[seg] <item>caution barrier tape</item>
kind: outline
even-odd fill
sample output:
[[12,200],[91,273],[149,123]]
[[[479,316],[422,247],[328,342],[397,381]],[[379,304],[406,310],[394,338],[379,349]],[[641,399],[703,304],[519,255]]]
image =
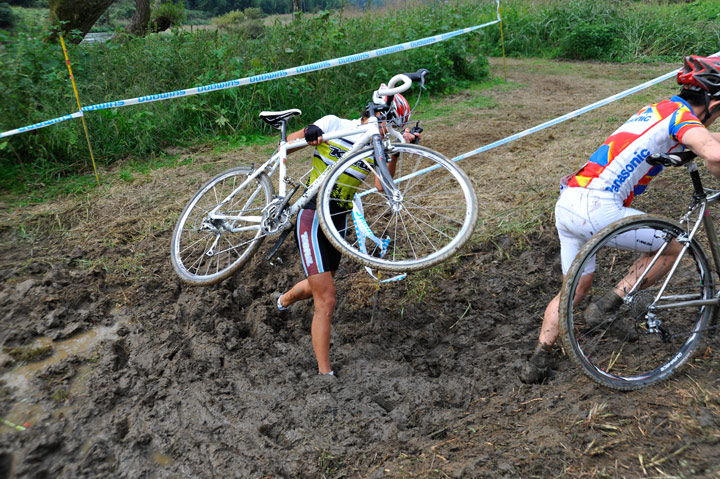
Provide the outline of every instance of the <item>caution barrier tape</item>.
[[38,129],[82,116],[82,112],[93,111],[127,106],[184,97],[248,85],[312,72],[365,60],[434,44],[499,23],[500,19],[499,0],[496,0],[497,6],[497,20],[413,41],[333,59],[243,78],[191,88],[127,99],[113,101],[82,107],[81,112],[70,115],[66,115],[39,123],[0,133],[1,138]]
[[[608,104],[674,77],[682,69],[678,69],[667,73],[656,78],[576,110],[538,125],[489,144],[467,152],[451,159],[451,161],[457,162],[529,135],[558,124]],[[398,183],[424,174],[441,167],[436,165],[399,178]],[[369,194],[375,190],[363,192],[362,195]],[[708,56],[720,56],[720,52]]]

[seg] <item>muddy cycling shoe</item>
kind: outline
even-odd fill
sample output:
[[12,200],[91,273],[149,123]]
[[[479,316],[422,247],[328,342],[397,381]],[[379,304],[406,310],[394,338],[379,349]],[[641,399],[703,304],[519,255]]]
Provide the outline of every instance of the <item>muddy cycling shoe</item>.
[[585,310],[584,315],[586,325],[599,333],[603,332],[621,340],[631,342],[637,341],[638,335],[630,315],[619,315],[618,313],[624,302],[612,289],[596,301],[592,302]]
[[278,292],[274,292],[271,296],[278,312],[286,312],[289,306],[287,307],[282,306],[280,299],[283,295],[283,294]]
[[535,384],[540,383],[547,379],[550,375],[554,362],[550,346],[538,345],[533,354],[521,367],[519,375],[522,382],[528,384]]

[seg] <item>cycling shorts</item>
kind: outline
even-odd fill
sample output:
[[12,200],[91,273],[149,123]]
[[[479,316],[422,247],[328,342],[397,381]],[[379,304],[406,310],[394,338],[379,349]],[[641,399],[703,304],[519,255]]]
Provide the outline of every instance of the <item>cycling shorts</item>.
[[[577,187],[564,187],[561,192],[555,208],[556,225],[561,245],[561,259],[563,276],[567,273],[574,259],[584,244],[598,231],[613,222],[629,216],[644,214],[641,210],[623,206],[623,199],[611,191],[595,190]],[[663,241],[655,237],[655,230],[646,230],[637,230],[618,236],[614,246],[622,249],[648,252],[657,250]],[[595,272],[595,263],[594,258],[586,267],[583,274],[589,274]]]
[[[301,260],[306,276],[310,276],[325,272],[337,271],[340,263],[341,254],[328,240],[319,225],[318,217],[315,209],[306,208],[299,211],[295,233],[300,253]],[[337,214],[332,217],[338,231],[344,231],[347,225],[347,214]]]

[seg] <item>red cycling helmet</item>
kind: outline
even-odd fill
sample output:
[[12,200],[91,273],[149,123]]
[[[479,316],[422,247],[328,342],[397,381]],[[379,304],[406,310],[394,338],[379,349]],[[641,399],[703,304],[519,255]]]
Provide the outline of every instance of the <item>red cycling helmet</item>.
[[720,98],[720,57],[702,57],[694,55],[690,55],[685,58],[683,71],[678,73],[677,78],[677,82],[687,89],[705,92],[711,97],[716,98]]
[[[394,126],[400,129],[405,127],[405,125],[410,121],[411,109],[409,103],[401,94],[395,94],[393,100],[393,107],[390,113],[388,114],[388,118],[393,125]],[[387,84],[381,84],[381,88],[387,88]],[[383,97],[384,101],[388,97]]]
[[410,106],[407,100],[400,94],[395,94],[393,101],[394,110],[396,118],[395,119],[395,123],[398,128],[404,128],[410,119],[411,111]]

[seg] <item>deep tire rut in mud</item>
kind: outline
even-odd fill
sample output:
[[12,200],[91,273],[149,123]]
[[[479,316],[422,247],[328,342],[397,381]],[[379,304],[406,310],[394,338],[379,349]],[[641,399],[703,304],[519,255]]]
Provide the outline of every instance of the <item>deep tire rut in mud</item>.
[[[282,265],[269,265],[262,257],[273,244],[269,240],[240,272],[215,287],[192,287],[179,281],[168,260],[172,228],[186,201],[206,179],[234,165],[250,165],[273,149],[269,146],[250,147],[220,155],[209,151],[175,151],[179,166],[152,171],[129,182],[117,180],[90,195],[22,208],[5,208],[0,230],[3,255],[0,265],[0,417],[27,429],[0,425],[0,478],[453,477],[641,477],[664,474],[676,477],[718,477],[720,429],[717,339],[704,342],[700,352],[668,383],[628,394],[603,389],[585,378],[557,347],[557,369],[544,385],[525,385],[517,378],[518,367],[534,346],[545,305],[560,289],[559,247],[551,216],[559,178],[580,165],[615,128],[646,101],[656,101],[672,94],[674,86],[664,84],[647,92],[467,160],[460,164],[476,185],[481,212],[476,233],[466,247],[449,262],[379,289],[363,269],[344,259],[337,276],[338,300],[333,325],[331,357],[338,378],[318,376],[310,339],[311,303],[298,303],[282,314],[272,305],[271,292],[285,290],[303,277],[292,239],[281,248]],[[533,126],[672,70],[674,65],[638,66],[507,60],[507,83],[482,91],[469,90],[446,100],[462,107],[462,117],[424,120],[423,144],[452,157]],[[683,207],[673,202],[672,190],[689,191],[686,179],[670,172],[653,184],[641,209],[677,216]],[[493,73],[502,77],[503,60],[492,59]]]

